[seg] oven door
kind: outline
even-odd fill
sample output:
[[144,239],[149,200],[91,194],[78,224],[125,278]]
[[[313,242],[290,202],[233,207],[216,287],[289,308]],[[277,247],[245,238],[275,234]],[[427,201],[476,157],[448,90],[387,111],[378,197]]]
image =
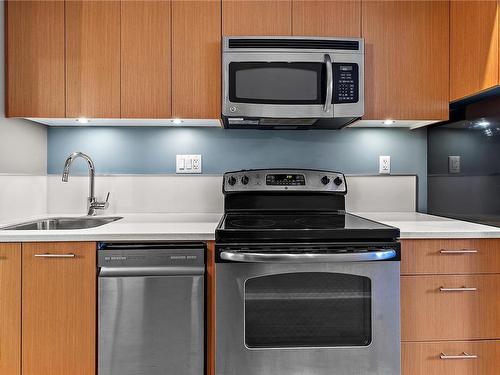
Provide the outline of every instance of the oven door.
[[243,53],[225,53],[223,64],[223,105],[222,114],[227,117],[260,118],[313,118],[358,117],[363,115],[364,107],[362,100],[362,54],[323,53],[319,52],[305,53]]
[[400,375],[399,261],[350,261],[344,257],[338,261],[303,263],[297,263],[289,259],[284,263],[276,258],[267,262],[236,261],[216,264],[216,375],[260,375],[264,374],[283,375],[297,374],[318,375]]

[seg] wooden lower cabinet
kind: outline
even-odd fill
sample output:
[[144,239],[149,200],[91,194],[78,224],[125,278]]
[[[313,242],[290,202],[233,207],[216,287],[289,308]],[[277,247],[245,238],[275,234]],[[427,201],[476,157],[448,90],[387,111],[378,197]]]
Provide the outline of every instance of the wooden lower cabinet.
[[452,340],[483,339],[491,339],[500,338],[500,274],[493,275],[467,275],[451,276],[447,275],[427,276],[402,276],[401,281],[401,301],[402,327],[401,335],[403,341]]
[[22,369],[23,375],[95,375],[96,357],[96,244],[91,242],[60,242],[58,243],[24,243],[22,250]]
[[496,239],[425,239],[421,240],[403,240],[402,245],[403,249],[401,263],[401,275],[436,274],[487,274],[500,272],[500,241]]
[[21,370],[21,265],[21,244],[0,244],[0,375],[19,375]]
[[[498,375],[500,371],[500,341],[492,340],[490,341],[464,341],[442,342],[429,342],[407,343],[402,343],[402,374],[407,375]],[[455,358],[452,356],[460,356]]]
[[424,239],[420,240],[402,240],[401,281],[401,301],[402,375],[499,375],[500,368],[500,239]]

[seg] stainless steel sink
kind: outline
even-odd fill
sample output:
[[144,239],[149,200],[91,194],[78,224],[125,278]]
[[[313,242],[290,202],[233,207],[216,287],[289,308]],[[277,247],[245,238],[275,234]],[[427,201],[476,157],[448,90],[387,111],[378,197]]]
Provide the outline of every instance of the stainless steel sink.
[[2,228],[0,230],[72,230],[92,228],[98,227],[121,219],[124,217],[58,217],[56,218],[49,218],[17,224]]

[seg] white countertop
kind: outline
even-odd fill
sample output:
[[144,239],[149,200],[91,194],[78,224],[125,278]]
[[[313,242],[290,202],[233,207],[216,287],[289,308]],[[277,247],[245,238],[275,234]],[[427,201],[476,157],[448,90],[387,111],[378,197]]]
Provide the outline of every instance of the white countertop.
[[[215,229],[221,218],[222,214],[198,213],[172,213],[170,214],[117,214],[102,216],[122,216],[123,219],[95,228],[72,230],[51,230],[47,231],[39,230],[0,230],[0,242],[21,242],[68,241],[139,241],[143,240],[182,241],[202,241],[215,240]],[[42,215],[12,222],[0,223],[0,228],[9,225],[45,218],[80,216],[78,215]]]
[[[117,214],[111,216],[123,216],[123,219],[95,228],[75,230],[26,231],[22,230],[14,230],[0,231],[0,242],[89,241],[139,241],[143,240],[182,241],[205,241],[214,240],[215,230],[223,214],[215,213],[172,213],[170,214]],[[500,238],[500,228],[493,227],[455,220],[413,212],[362,213],[357,212],[353,214],[396,227],[401,229],[401,239],[450,238]],[[43,215],[14,221],[0,223],[0,228],[9,225],[44,218],[72,216],[73,215]]]
[[402,239],[408,239],[461,238],[500,238],[500,228],[499,228],[446,218],[414,212],[390,212],[380,213],[373,212],[369,213],[354,213],[354,214],[395,227],[400,229]]

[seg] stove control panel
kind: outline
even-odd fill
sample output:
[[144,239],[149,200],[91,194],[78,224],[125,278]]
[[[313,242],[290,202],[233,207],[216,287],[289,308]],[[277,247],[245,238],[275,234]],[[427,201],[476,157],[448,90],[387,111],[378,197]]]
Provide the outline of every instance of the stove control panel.
[[224,173],[223,192],[271,191],[281,191],[322,192],[328,192],[346,194],[347,192],[345,177],[342,173],[330,171],[309,170],[275,169],[262,169],[258,170],[246,170]]

